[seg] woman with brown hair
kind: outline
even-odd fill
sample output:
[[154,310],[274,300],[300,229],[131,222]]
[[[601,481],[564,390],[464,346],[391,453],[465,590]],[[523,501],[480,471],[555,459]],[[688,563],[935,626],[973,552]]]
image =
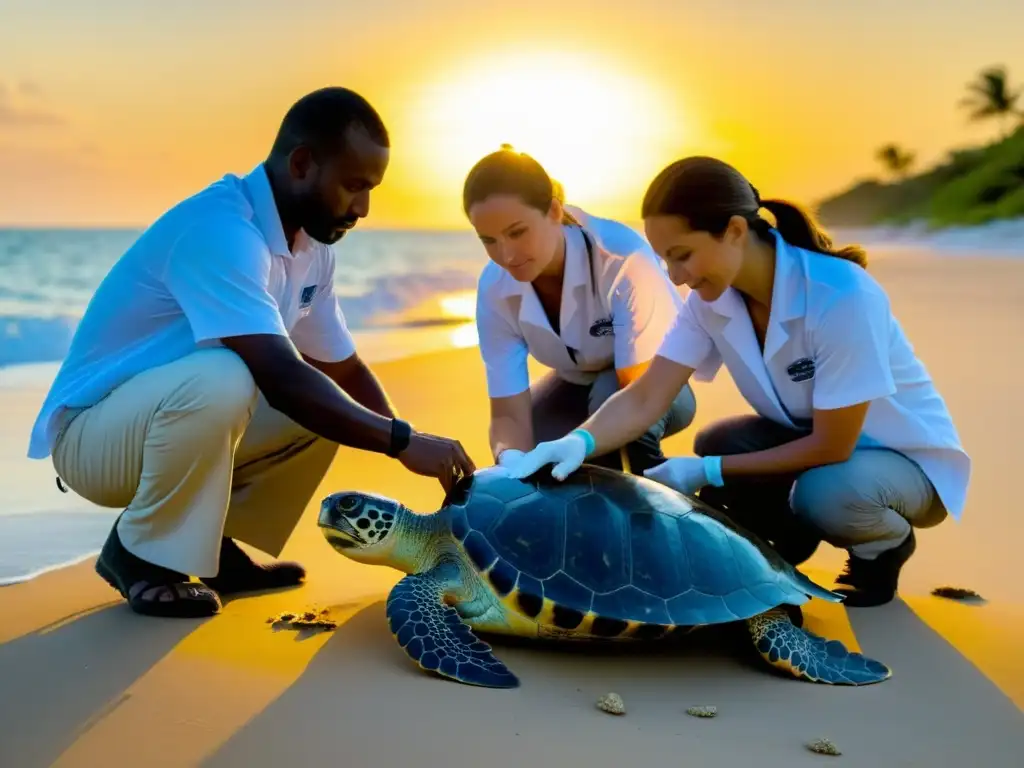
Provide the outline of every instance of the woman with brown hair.
[[[642,205],[646,236],[666,264],[673,283],[688,285],[692,291],[646,372],[565,437],[542,444],[523,458],[510,474],[522,478],[553,462],[553,476],[561,480],[594,452],[606,453],[641,432],[697,367],[724,364],[755,413],[719,421],[695,436],[693,456],[670,459],[644,474],[682,492],[698,493],[769,542],[794,565],[809,558],[822,539],[849,552],[847,571],[838,578],[848,606],[888,603],[895,595],[900,570],[916,548],[914,529],[936,526],[949,515],[961,518],[971,467],[944,402],[891,311],[887,293],[867,272],[865,253],[857,247],[836,248],[808,214],[790,202],[761,199],[756,189],[734,167],[711,157],[690,157],[669,165],[651,183]],[[774,226],[759,215],[762,208],[774,215]]]
[[[536,160],[507,146],[482,158],[468,173],[464,186],[464,210],[491,259],[479,278],[476,319],[491,406],[490,439],[493,456],[501,466],[510,467],[537,442],[562,435],[596,410],[601,403],[644,371],[683,303],[658,258],[644,238],[626,225],[564,205],[560,188]],[[690,425],[696,406],[692,390],[684,381],[665,402],[662,411],[618,450],[594,458],[594,462],[638,473],[664,461],[660,440]],[[531,388],[527,363],[529,356],[553,370]]]

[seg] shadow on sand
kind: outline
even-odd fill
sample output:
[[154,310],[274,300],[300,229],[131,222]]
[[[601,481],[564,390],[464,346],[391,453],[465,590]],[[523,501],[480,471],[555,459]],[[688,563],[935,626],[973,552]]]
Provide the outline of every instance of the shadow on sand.
[[0,740],[0,766],[27,768],[50,765],[83,731],[127,700],[127,689],[205,620],[163,619],[148,617],[142,621],[121,600],[95,610],[84,610],[42,629],[0,645],[0,720],[3,736]]
[[[892,665],[894,677],[879,685],[851,689],[817,685],[780,677],[751,656],[742,634],[723,629],[705,630],[670,646],[589,650],[487,639],[523,683],[517,690],[494,690],[461,685],[419,671],[388,633],[382,600],[357,613],[334,633],[294,685],[202,763],[208,768],[263,765],[428,766],[621,765],[633,762],[702,765],[816,765],[823,758],[806,750],[806,742],[828,736],[843,750],[844,765],[970,765],[983,755],[986,766],[1017,766],[1024,743],[1021,713],[1000,691],[901,602],[849,614],[863,650]],[[625,717],[612,717],[595,708],[597,697],[612,690],[622,695],[628,712]],[[713,719],[687,717],[687,707],[714,704],[720,713]]]

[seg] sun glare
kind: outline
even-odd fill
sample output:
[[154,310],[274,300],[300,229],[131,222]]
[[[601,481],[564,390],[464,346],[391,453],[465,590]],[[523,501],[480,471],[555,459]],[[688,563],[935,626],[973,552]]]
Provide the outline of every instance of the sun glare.
[[428,171],[448,185],[461,185],[466,173],[479,158],[506,143],[535,157],[565,189],[568,199],[609,200],[632,199],[680,143],[680,137],[687,132],[670,106],[674,97],[659,92],[653,83],[610,62],[607,56],[591,57],[575,54],[519,51],[463,63],[459,68],[423,88],[414,119]]
[[439,302],[442,314],[447,319],[474,319],[476,310],[476,291],[466,291],[448,295],[441,298]]

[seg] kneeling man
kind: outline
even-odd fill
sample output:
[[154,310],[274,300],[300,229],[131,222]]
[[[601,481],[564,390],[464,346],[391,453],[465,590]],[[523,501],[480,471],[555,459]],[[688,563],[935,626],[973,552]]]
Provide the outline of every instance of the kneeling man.
[[95,566],[138,614],[200,618],[218,612],[221,594],[298,585],[306,573],[298,563],[256,564],[234,540],[278,556],[341,444],[390,455],[416,474],[437,477],[445,488],[476,469],[457,441],[416,432],[396,414],[378,381],[358,356],[335,296],[335,260],[331,246],[368,213],[370,191],[381,182],[388,162],[389,138],[379,115],[362,97],[344,88],[325,88],[302,97],[287,113],[267,159],[245,177],[230,174],[173,207],[148,228],[112,268],[95,293],[33,428],[28,456],[52,459],[59,477],[78,494],[100,506],[122,508]]

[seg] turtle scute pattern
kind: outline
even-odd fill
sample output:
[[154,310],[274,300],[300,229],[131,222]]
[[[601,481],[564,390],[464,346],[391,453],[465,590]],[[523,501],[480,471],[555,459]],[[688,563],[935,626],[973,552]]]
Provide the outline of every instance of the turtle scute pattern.
[[[734,534],[716,517],[690,513],[679,497],[621,475],[588,467],[559,482],[544,479],[525,482],[490,475],[477,476],[449,500],[452,530],[473,563],[501,598],[514,593],[517,608],[532,619],[540,615],[546,598],[553,603],[553,624],[570,632],[581,625],[587,613],[594,616],[589,633],[614,638],[633,626],[630,636],[656,638],[673,627],[689,627],[750,617],[785,602],[804,603],[807,595],[787,572],[765,567],[758,544]],[[600,493],[594,491],[593,478],[601,478]]]
[[422,668],[467,683],[502,688],[515,687],[520,683],[515,675],[499,660],[494,656],[488,644],[476,638],[472,631],[461,619],[455,609],[443,602],[445,590],[444,569],[437,575],[426,574],[406,576],[392,590],[387,601],[386,610],[390,628],[399,643]]

